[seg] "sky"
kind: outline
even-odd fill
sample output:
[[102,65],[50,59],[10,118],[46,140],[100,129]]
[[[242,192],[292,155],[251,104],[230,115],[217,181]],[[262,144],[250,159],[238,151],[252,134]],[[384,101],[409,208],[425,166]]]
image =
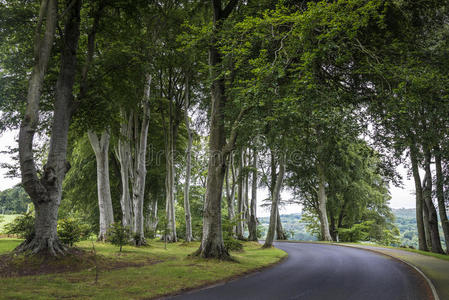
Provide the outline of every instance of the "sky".
[[[412,179],[407,178],[407,171],[403,166],[399,166],[398,169],[399,174],[403,176],[403,188],[390,187],[390,191],[392,198],[390,202],[390,208],[415,208],[414,184]],[[7,146],[15,146],[18,131],[7,131],[0,135],[0,151],[7,150]],[[1,168],[0,169],[0,191],[10,188],[21,181],[17,178],[10,179],[5,177],[6,170]],[[297,213],[301,211],[301,207],[298,205],[286,205],[281,208],[280,213],[283,214]],[[268,189],[260,189],[257,196],[260,204],[262,200],[268,198]],[[269,210],[258,205],[257,214],[259,217],[269,216]],[[8,162],[11,158],[7,155],[0,153],[0,163]],[[288,191],[283,191],[280,198],[286,200],[292,196]]]

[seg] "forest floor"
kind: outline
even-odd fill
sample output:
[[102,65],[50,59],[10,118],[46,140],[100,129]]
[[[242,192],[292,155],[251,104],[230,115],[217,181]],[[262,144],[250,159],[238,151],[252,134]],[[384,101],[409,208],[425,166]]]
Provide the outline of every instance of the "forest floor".
[[[149,246],[141,247],[124,246],[122,253],[118,252],[118,247],[104,243],[94,243],[97,255],[93,254],[92,242],[86,241],[75,244],[78,248],[60,260],[54,260],[47,258],[32,258],[21,255],[17,256],[9,254],[22,240],[3,238],[0,241],[0,299],[58,299],[65,298],[88,299],[150,299],[166,295],[170,295],[219,282],[233,279],[239,276],[253,272],[274,264],[278,262],[288,255],[277,248],[261,249],[259,244],[252,242],[245,242],[243,252],[231,252],[236,262],[226,262],[214,260],[207,260],[189,256],[199,247],[199,242],[168,244],[166,250],[162,241],[150,241]],[[98,282],[94,281],[98,273]]]
[[449,299],[449,260],[447,255],[441,255],[435,254],[431,255],[427,252],[416,250],[412,250],[399,248],[375,246],[359,244],[346,244],[346,245],[359,248],[366,249],[385,254],[402,260],[416,267],[424,273],[430,280],[435,287],[436,290],[440,299]]

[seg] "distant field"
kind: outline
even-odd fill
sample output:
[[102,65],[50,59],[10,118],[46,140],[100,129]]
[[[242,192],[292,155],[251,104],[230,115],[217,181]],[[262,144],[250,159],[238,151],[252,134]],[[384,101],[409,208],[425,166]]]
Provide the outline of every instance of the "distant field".
[[0,213],[0,233],[3,233],[3,229],[4,225],[5,225],[11,222],[20,215],[17,214],[13,215],[1,215]]

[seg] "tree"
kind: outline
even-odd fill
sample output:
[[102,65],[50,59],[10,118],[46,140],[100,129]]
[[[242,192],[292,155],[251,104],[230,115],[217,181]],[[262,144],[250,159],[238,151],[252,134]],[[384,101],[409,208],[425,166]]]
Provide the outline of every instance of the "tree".
[[[19,154],[23,186],[32,200],[36,210],[35,235],[32,240],[23,242],[16,250],[21,251],[31,250],[34,254],[48,252],[53,255],[64,254],[65,247],[61,244],[57,235],[57,216],[62,194],[62,182],[69,167],[66,160],[67,150],[67,138],[73,106],[73,98],[72,91],[75,79],[76,69],[76,55],[78,47],[81,1],[75,1],[72,6],[70,1],[66,4],[67,10],[61,54],[61,64],[55,90],[55,102],[49,154],[41,178],[38,177],[33,152],[33,139],[39,120],[39,105],[42,86],[52,47],[56,28],[57,8],[57,1],[44,1],[41,4],[38,24],[36,28],[34,44],[35,50],[35,64],[30,78],[27,96],[27,109],[19,132]],[[43,39],[41,35],[41,27],[45,17],[46,28]]]

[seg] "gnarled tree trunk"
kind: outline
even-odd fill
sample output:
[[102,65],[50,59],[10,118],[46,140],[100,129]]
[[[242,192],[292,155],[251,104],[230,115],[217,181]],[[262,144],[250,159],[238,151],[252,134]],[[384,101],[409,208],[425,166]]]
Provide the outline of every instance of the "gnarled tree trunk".
[[97,134],[89,130],[88,133],[89,140],[96,156],[97,180],[97,187],[99,211],[99,231],[98,240],[103,241],[105,240],[107,231],[114,220],[111,196],[109,174],[109,145],[110,135],[106,130],[102,132],[100,138],[99,138]]
[[[47,67],[55,33],[57,13],[57,1],[51,0],[43,0],[40,8],[38,24],[35,34],[34,47],[35,64],[29,82],[27,98],[27,106],[24,119],[19,132],[19,155],[23,185],[32,200],[35,207],[35,236],[30,240],[23,242],[16,250],[21,251],[31,251],[35,253],[48,253],[52,255],[63,254],[65,249],[57,235],[57,225],[58,211],[62,194],[62,183],[69,166],[66,160],[67,153],[68,133],[72,113],[73,101],[73,87],[76,71],[76,55],[78,46],[81,0],[67,1],[67,12],[61,54],[61,64],[56,85],[55,101],[49,153],[41,178],[38,178],[35,161],[33,155],[33,139],[39,120],[39,106],[44,77]],[[46,28],[43,37],[41,37],[41,27],[44,19],[46,19]]]

